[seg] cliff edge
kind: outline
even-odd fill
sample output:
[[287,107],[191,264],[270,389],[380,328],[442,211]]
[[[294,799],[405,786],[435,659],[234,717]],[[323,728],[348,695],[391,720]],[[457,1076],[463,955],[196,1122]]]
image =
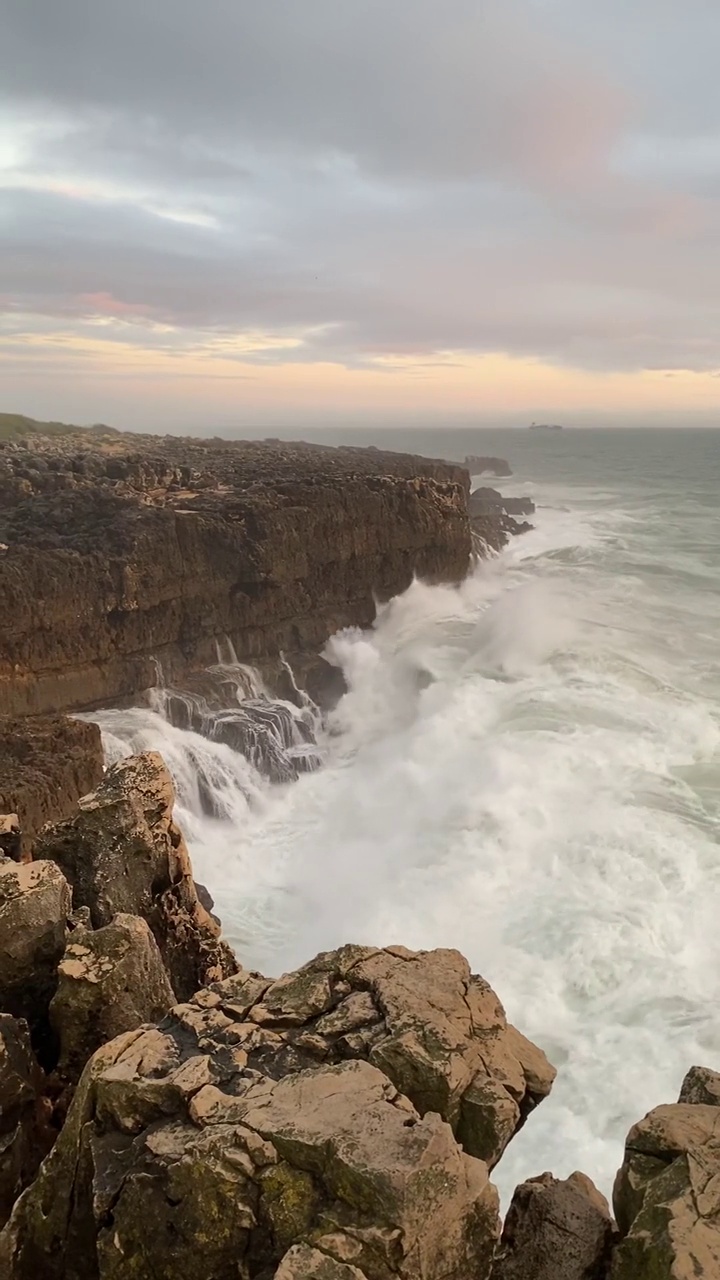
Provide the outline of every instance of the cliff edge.
[[240,660],[255,663],[278,656],[316,653],[338,627],[370,625],[377,602],[406,589],[415,573],[431,581],[459,581],[467,573],[472,548],[467,506],[469,479],[465,469],[448,463],[369,449],[334,448],[267,441],[258,443],[114,435],[101,438],[80,432],[60,437],[36,437],[0,444],[0,591],[5,605],[0,626],[0,714],[17,715],[77,710],[128,699],[157,682],[158,665],[171,681],[217,660],[217,644],[229,638]]

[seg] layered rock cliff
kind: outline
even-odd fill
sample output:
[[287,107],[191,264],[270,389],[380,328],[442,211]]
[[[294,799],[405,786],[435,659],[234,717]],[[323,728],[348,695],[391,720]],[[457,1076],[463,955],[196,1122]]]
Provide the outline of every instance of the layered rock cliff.
[[5,444],[0,453],[0,590],[5,605],[0,626],[0,712],[15,715],[78,709],[130,698],[156,682],[158,666],[173,680],[217,660],[217,643],[229,638],[240,660],[256,662],[276,656],[317,652],[332,632],[347,625],[369,626],[378,600],[406,589],[415,573],[430,580],[459,581],[467,572],[471,551],[467,472],[451,464],[372,450],[335,449],[270,442],[252,444],[118,436],[109,443],[92,441],[88,435]]
[[[100,730],[97,725],[55,716],[31,720],[0,718],[0,814],[18,820],[7,822],[8,831],[13,827],[20,830],[18,854],[27,855],[35,837],[45,823],[69,817],[80,798],[95,788],[103,774],[103,754]],[[16,854],[15,847],[9,841],[1,846],[5,852]]]

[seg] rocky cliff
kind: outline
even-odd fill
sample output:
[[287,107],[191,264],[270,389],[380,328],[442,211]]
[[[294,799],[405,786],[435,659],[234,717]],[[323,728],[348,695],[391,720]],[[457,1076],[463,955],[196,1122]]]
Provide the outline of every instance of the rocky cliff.
[[563,1181],[545,1172],[518,1187],[502,1229],[492,1171],[516,1133],[549,1094],[556,1073],[542,1052],[509,1023],[495,993],[456,951],[346,945],[276,980],[241,968],[219,936],[218,922],[203,908],[183,838],[172,817],[173,790],[161,758],[151,753],[118,763],[66,821],[47,828],[29,866],[0,859],[0,1270],[3,1280],[171,1280],[190,1274],[197,1280],[718,1280],[720,1265],[720,1074],[696,1066],[686,1076],[677,1104],[658,1107],[630,1130],[610,1209],[588,1177],[578,1172]]
[[8,832],[15,826],[20,834],[18,850],[11,841],[3,842],[0,828],[0,847],[4,852],[27,855],[35,837],[45,823],[66,818],[73,812],[79,798],[92,791],[101,779],[103,771],[103,754],[100,730],[96,725],[58,717],[16,720],[0,717],[0,815],[17,818],[17,823],[7,821]]
[[372,623],[376,601],[405,589],[415,573],[431,580],[458,581],[467,573],[471,551],[467,472],[451,464],[373,450],[337,449],[269,442],[255,444],[116,436],[102,440],[86,434],[5,443],[0,449],[0,590],[4,605],[0,629],[0,712],[13,715],[78,709],[129,698],[156,682],[158,662],[171,680],[216,661],[216,642],[230,639],[240,660],[256,662],[276,656],[315,653],[338,627]]

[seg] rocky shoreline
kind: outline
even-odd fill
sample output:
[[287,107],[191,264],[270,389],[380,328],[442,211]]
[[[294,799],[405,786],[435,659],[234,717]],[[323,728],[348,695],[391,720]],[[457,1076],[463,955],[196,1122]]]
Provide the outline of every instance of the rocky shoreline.
[[191,1275],[202,1280],[389,1280],[682,1280],[719,1274],[720,1075],[696,1067],[689,1072],[677,1104],[657,1108],[631,1130],[614,1192],[614,1214],[584,1173],[561,1181],[546,1172],[518,1187],[503,1227],[490,1174],[509,1142],[551,1090],[556,1073],[544,1054],[507,1021],[498,997],[456,952],[344,946],[277,980],[243,969],[227,947],[194,879],[182,834],[174,823],[172,783],[160,756],[151,753],[116,764],[67,820],[44,827],[30,863],[0,862],[0,1273],[9,1280],[80,1280]]
[[473,551],[497,547],[517,528],[510,500],[489,489],[470,493],[469,474],[453,464],[369,451],[134,438],[69,434],[10,442],[0,450],[0,581],[7,601],[0,639],[0,856],[0,947],[0,1276],[12,1280],[373,1280],[691,1280],[720,1274],[720,1074],[692,1067],[677,1103],[657,1108],[630,1130],[611,1210],[584,1172],[561,1181],[546,1172],[518,1187],[503,1225],[491,1175],[509,1142],[551,1091],[556,1071],[543,1052],[507,1021],[500,999],[458,952],[344,946],[276,979],[245,970],[224,940],[207,891],[195,882],[185,839],[173,816],[174,786],[161,756],[147,752],[104,769],[99,731],[90,722],[50,714],[143,695],[161,666],[188,691],[164,690],[165,714],[210,735],[229,733],[236,750],[266,752],[262,699],[248,688],[241,717],[224,715],[221,671],[203,672],[224,641],[237,665],[254,661],[285,686],[285,727],[271,726],[279,781],[296,733],[302,738],[303,688],[333,696],[316,654],[333,629],[371,623],[376,601],[406,587],[414,574],[452,583],[465,576]]

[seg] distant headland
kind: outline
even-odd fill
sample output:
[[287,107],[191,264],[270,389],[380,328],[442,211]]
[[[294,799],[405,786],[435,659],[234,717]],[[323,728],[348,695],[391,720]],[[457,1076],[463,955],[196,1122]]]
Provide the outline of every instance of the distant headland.
[[529,430],[556,431],[564,430],[561,424],[552,424],[534,423],[534,422],[530,425]]

